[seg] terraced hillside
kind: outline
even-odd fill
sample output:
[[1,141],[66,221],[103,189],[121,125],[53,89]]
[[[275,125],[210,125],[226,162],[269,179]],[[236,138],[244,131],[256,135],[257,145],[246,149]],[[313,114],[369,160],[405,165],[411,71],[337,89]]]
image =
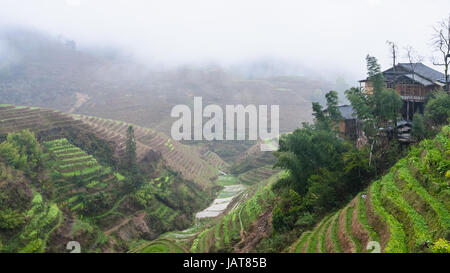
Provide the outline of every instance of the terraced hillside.
[[191,252],[195,253],[216,252],[245,252],[253,250],[257,243],[271,232],[271,209],[275,199],[275,195],[271,190],[271,186],[278,178],[281,173],[276,173],[269,178],[251,186],[247,190],[240,194],[230,206],[226,213],[213,218],[208,218],[200,220],[192,227],[183,231],[171,232],[164,234],[156,240],[139,245],[130,252]]
[[226,162],[219,156],[215,153],[210,151],[200,151],[202,154],[202,158],[211,165],[222,171],[226,171],[229,169],[230,165]]
[[403,158],[380,179],[372,183],[366,191],[359,194],[345,207],[333,214],[326,217],[311,231],[304,232],[296,243],[290,247],[291,252],[366,252],[368,245],[373,246],[379,243],[381,251],[389,253],[424,252],[430,251],[429,246],[440,238],[449,239],[450,235],[450,126],[446,126],[433,140],[426,140],[420,143],[417,147],[413,147],[407,157]]
[[[202,159],[202,154],[194,147],[183,145],[173,140],[165,134],[145,128],[139,126],[133,125],[136,141],[138,154],[138,158],[142,159],[147,151],[152,150],[160,152],[168,167],[174,171],[178,172],[186,179],[192,181],[204,189],[212,187],[213,185],[212,181],[217,178],[218,171],[217,167],[225,165],[213,155],[207,156],[206,160]],[[130,124],[123,122],[116,121],[94,117],[84,116],[76,116],[83,122],[91,126],[98,136],[113,141],[118,144],[117,152],[119,155],[124,152],[125,148],[126,130]]]
[[28,129],[35,132],[46,131],[57,128],[62,128],[80,126],[82,122],[74,119],[68,114],[67,114],[52,110],[33,107],[25,107],[1,104],[0,107],[0,135],[5,135],[10,132],[15,132],[24,129]]
[[268,178],[279,171],[279,169],[273,169],[271,165],[267,165],[258,168],[252,169],[239,175],[237,179],[239,183],[248,185],[252,185],[264,180]]
[[[4,231],[19,230],[17,236],[11,236],[12,233],[0,232],[0,251],[11,252],[23,252],[44,251],[46,247],[46,242],[53,231],[61,225],[62,219],[62,214],[57,205],[53,202],[46,202],[40,193],[35,190],[30,180],[26,178],[22,171],[9,167],[0,160],[0,203],[1,207],[0,224],[0,230]],[[21,219],[22,215],[27,217]]]
[[[212,198],[211,194],[219,187],[212,182],[218,171],[214,166],[201,159],[201,155],[197,150],[174,142],[169,138],[151,130],[135,126],[135,136],[147,144],[137,141],[137,149],[140,159],[151,167],[141,172],[140,184],[131,184],[127,172],[117,164],[125,148],[125,138],[120,134],[108,135],[112,130],[105,130],[104,134],[79,118],[52,110],[29,107],[18,107],[11,105],[0,105],[0,142],[2,149],[0,160],[0,218],[8,217],[8,227],[0,227],[0,252],[67,252],[64,245],[69,241],[79,241],[83,246],[83,252],[126,252],[139,240],[153,240],[163,233],[176,229],[183,229],[191,225],[196,212],[206,207]],[[170,166],[183,166],[182,170],[191,172],[191,178],[203,173],[209,179],[187,180],[166,163],[175,162]],[[115,122],[120,133],[128,124]],[[207,160],[220,164],[220,160],[210,155]],[[24,147],[30,147],[27,141],[33,144],[33,154]],[[161,154],[167,155],[165,160],[161,160]]]
[[250,188],[242,197],[241,202],[235,204],[231,210],[224,216],[220,218],[211,226],[207,229],[203,230],[194,240],[190,248],[190,252],[196,252],[200,253],[207,252],[246,252],[249,250],[253,250],[256,245],[263,236],[267,236],[271,231],[271,210],[275,196],[271,190],[271,186],[278,178],[280,174],[275,174],[268,179],[264,180]]
[[249,148],[246,152],[241,155],[235,160],[230,168],[230,172],[237,175],[244,173],[250,170],[262,167],[271,166],[275,163],[276,159],[272,152],[265,152],[261,151],[261,146],[260,148],[261,143],[257,143]]
[[88,203],[95,202],[95,213],[100,214],[109,207],[104,204],[112,203],[105,199],[115,199],[114,193],[121,185],[120,180],[124,179],[121,174],[112,171],[111,167],[105,167],[99,164],[95,158],[79,148],[70,143],[64,138],[45,142],[43,144],[46,154],[47,165],[52,165],[54,181],[54,186],[58,201],[61,202],[62,207],[67,206],[71,211],[83,210]]

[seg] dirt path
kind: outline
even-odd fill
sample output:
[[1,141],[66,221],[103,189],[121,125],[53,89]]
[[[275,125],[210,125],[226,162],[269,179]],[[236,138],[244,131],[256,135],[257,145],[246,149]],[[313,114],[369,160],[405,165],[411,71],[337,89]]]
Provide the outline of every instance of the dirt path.
[[356,248],[348,235],[346,231],[346,214],[349,207],[347,207],[340,212],[338,223],[339,223],[338,228],[338,238],[343,252],[346,253],[352,253],[356,252]]
[[353,199],[350,205],[355,207],[354,208],[352,215],[352,223],[351,230],[356,239],[360,242],[363,247],[361,252],[365,252],[365,247],[370,240],[369,234],[367,230],[362,226],[358,219],[358,205],[357,207],[358,200],[360,197],[359,195],[354,199]]
[[234,246],[234,252],[239,253],[248,253],[255,250],[257,245],[261,239],[269,235],[272,229],[271,223],[272,219],[272,208],[270,208],[264,212],[265,213],[260,214],[257,221],[250,226],[247,233],[241,234],[241,236],[244,235],[239,243]]
[[334,244],[331,238],[332,227],[335,220],[333,215],[331,221],[331,222],[329,226],[327,231],[326,232],[326,252],[329,253],[334,253],[336,252],[334,248]]
[[69,110],[69,113],[73,113],[75,111],[79,108],[89,100],[89,96],[86,94],[81,93],[77,92],[75,93],[76,99],[75,105]]
[[368,222],[369,225],[373,227],[379,236],[380,238],[380,242],[381,248],[383,251],[390,237],[389,226],[383,221],[380,218],[376,213],[372,205],[370,192],[369,191],[365,200],[366,200],[366,214]]
[[310,233],[308,238],[306,240],[302,248],[301,253],[307,253],[307,248],[308,250],[309,243],[313,234],[312,230],[311,233]]
[[123,226],[127,224],[132,220],[134,216],[127,218],[120,222],[119,224],[104,232],[106,235],[110,235],[112,233],[116,231]]

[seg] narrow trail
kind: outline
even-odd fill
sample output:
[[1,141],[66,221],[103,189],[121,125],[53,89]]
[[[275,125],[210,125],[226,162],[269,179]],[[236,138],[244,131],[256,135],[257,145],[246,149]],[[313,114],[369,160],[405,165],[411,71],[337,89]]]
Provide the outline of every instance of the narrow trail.
[[110,235],[113,231],[114,232],[123,226],[127,224],[131,221],[133,217],[130,217],[125,219],[117,225],[108,230],[104,232],[106,235]]
[[272,207],[265,212],[261,213],[256,221],[251,226],[248,230],[254,230],[247,236],[243,237],[242,244],[243,244],[241,248],[239,248],[239,244],[236,245],[234,249],[236,253],[248,253],[255,250],[256,245],[260,242],[260,240],[266,236],[271,230]]

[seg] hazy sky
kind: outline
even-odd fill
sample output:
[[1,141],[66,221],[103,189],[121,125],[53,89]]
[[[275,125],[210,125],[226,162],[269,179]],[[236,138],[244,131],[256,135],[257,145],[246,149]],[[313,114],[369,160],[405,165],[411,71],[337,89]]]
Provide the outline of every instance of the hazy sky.
[[365,55],[369,53],[378,57],[384,69],[391,63],[385,40],[393,40],[399,44],[401,60],[405,61],[403,48],[407,45],[413,46],[425,59],[425,63],[430,64],[432,25],[450,13],[450,0],[421,1],[415,0],[316,0],[312,1],[254,0],[157,0],[0,0],[0,24],[20,24],[49,32],[55,35],[61,34],[76,41],[81,46],[103,45],[108,44],[125,49],[144,61],[154,61],[172,64],[213,61],[229,64],[263,56],[288,59],[317,68],[338,71],[354,80],[365,75]]

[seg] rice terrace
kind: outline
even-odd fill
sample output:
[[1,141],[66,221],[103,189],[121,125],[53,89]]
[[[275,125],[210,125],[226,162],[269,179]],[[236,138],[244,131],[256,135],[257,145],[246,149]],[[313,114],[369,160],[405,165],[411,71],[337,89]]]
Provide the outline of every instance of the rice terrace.
[[[366,266],[385,268],[384,258],[402,266],[445,264],[450,248],[450,6],[449,0],[422,1],[378,0],[265,1],[245,0],[139,1],[48,1],[0,0],[0,260],[34,266],[38,263],[24,261],[30,257],[57,260],[70,267],[87,266],[81,259],[92,257],[99,266],[136,265],[141,258],[146,267],[160,265],[169,272],[252,271],[281,272],[283,266],[302,270],[308,262],[315,266],[345,267],[357,260]],[[60,253],[57,259],[46,253]]]

